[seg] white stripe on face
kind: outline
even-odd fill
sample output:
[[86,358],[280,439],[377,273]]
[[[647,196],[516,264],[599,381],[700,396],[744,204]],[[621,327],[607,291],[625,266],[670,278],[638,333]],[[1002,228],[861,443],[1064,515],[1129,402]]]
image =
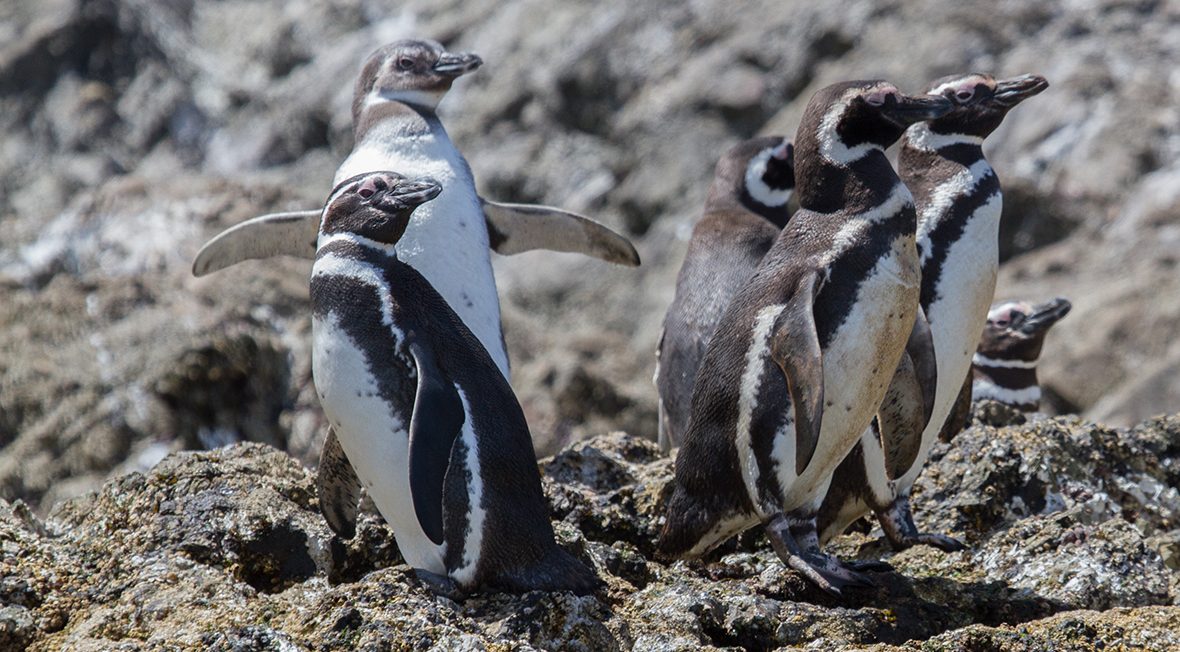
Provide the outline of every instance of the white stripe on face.
[[978,136],[963,134],[946,134],[936,133],[931,130],[928,123],[920,122],[908,128],[906,135],[908,144],[919,150],[933,152],[947,146],[964,144],[969,145],[982,146],[983,138]]
[[821,156],[831,162],[842,166],[846,166],[862,158],[873,150],[881,150],[881,147],[873,143],[863,143],[852,147],[848,147],[837,132],[837,128],[844,114],[855,97],[861,93],[863,89],[853,88],[845,92],[840,101],[834,104],[824,115],[821,120],[819,137],[820,151]]
[[763,179],[767,165],[776,148],[766,148],[753,157],[747,167],[745,177],[745,187],[751,197],[763,205],[769,207],[779,207],[785,205],[789,200],[792,194],[792,188],[775,189],[770,187]]

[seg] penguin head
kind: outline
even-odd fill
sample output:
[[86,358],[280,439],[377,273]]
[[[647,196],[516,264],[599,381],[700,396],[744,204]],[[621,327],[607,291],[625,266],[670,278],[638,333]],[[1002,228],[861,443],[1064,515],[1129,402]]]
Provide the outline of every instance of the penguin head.
[[952,109],[948,99],[938,96],[911,96],[901,93],[894,84],[881,80],[842,82],[828,86],[816,92],[809,102],[802,118],[796,142],[800,157],[807,157],[814,151],[832,164],[847,166],[874,150],[884,150],[899,139],[907,127],[914,123],[939,117]]
[[366,61],[355,86],[353,110],[354,122],[367,105],[388,101],[396,101],[434,110],[456,78],[479,68],[483,59],[472,53],[450,53],[437,41],[422,39],[405,39],[385,45],[371,54]]
[[1001,123],[1008,111],[1024,100],[1045,90],[1049,84],[1043,77],[1035,75],[1025,75],[997,81],[992,75],[983,72],[945,77],[932,83],[927,91],[927,95],[942,97],[952,102],[953,108],[949,113],[929,123],[930,131],[940,134],[960,134],[983,138],[991,134]]
[[780,227],[785,226],[790,214],[788,206],[795,184],[793,153],[793,144],[783,136],[767,136],[746,140],[730,148],[719,160],[715,168],[714,179],[710,188],[707,209],[736,201],[748,210],[765,218]]
[[395,245],[403,235],[412,213],[420,205],[436,197],[442,190],[442,186],[432,178],[409,179],[394,172],[370,172],[351,177],[336,186],[326,203],[321,220],[321,234],[350,233],[384,244]]
[[1025,302],[1005,302],[994,305],[989,312],[978,350],[980,354],[994,360],[1017,360],[1033,362],[1039,358],[1046,332],[1071,310],[1071,302],[1059,297],[1036,305]]

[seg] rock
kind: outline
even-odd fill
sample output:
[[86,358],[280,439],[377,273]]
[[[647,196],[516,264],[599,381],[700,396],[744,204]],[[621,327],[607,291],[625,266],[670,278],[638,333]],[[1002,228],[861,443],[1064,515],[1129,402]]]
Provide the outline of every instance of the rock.
[[1180,612],[1176,608],[1148,607],[1135,609],[1114,609],[1106,612],[1074,611],[1018,626],[989,627],[977,625],[940,635],[924,643],[922,649],[937,652],[967,649],[989,649],[1023,651],[1070,649],[1130,649],[1161,650],[1175,648],[1179,643]]
[[[591,559],[608,587],[591,597],[560,593],[476,594],[461,602],[435,596],[402,564],[388,527],[372,514],[361,514],[357,537],[346,543],[332,536],[316,507],[312,476],[292,456],[258,443],[241,443],[210,452],[174,452],[148,473],[133,473],[108,481],[99,492],[65,502],[42,523],[22,503],[0,505],[0,637],[35,650],[116,645],[319,650],[448,646],[542,649],[767,649],[788,646],[881,650],[918,643],[936,650],[1014,640],[1040,650],[1058,644],[1169,644],[1180,608],[1175,605],[1180,572],[1168,567],[1137,526],[1120,516],[1116,499],[1104,510],[1080,503],[1027,515],[1010,511],[976,531],[969,550],[948,555],[923,546],[887,557],[897,571],[873,575],[877,586],[834,600],[785,568],[761,537],[746,537],[699,561],[665,564],[651,553],[672,468],[649,441],[616,432],[573,444],[541,463],[560,545]],[[1124,433],[1069,419],[998,429],[975,426],[964,437],[985,429],[989,438],[1017,442],[1024,467],[1049,454],[1110,460],[1110,468],[1095,483],[1160,472],[1172,457],[1179,418],[1168,418]],[[835,539],[836,550],[848,557],[872,558],[883,553],[884,540],[855,533]],[[930,478],[915,501],[920,517],[934,515]],[[1116,459],[1114,438],[1135,441]],[[1014,485],[1020,469],[996,475]],[[1082,467],[1067,463],[1064,474],[1082,476]],[[976,464],[1000,463],[998,456],[984,454]],[[1159,466],[1147,463],[1149,451],[1158,454]],[[938,474],[948,491],[950,474]]]
[[[1168,645],[1175,607],[1136,606],[1175,599],[1180,444],[1175,416],[1129,425],[1174,410],[1178,312],[1176,262],[1177,163],[1174,10],[1169,4],[1098,0],[1050,7],[1028,0],[987,7],[936,2],[746,3],[740,11],[715,0],[685,4],[407,1],[393,11],[373,11],[366,2],[18,0],[0,12],[0,202],[6,233],[0,245],[0,470],[0,647],[373,648],[430,645],[678,649],[742,646],[943,646]],[[879,590],[839,606],[781,567],[758,535],[743,536],[703,563],[663,565],[650,554],[672,465],[640,439],[655,439],[654,348],[686,243],[719,151],[754,133],[791,133],[811,92],[836,80],[882,75],[908,89],[960,70],[1044,74],[1053,86],[989,138],[988,153],[1007,189],[998,298],[1071,297],[1075,313],[1046,349],[1040,366],[1047,396],[1089,420],[1017,421],[994,410],[936,454],[917,486],[914,505],[924,526],[965,536],[973,551],[944,557],[925,548],[889,556],[878,538],[851,534],[836,541],[844,555],[891,558],[900,573],[882,575]],[[390,40],[424,34],[482,54],[488,65],[457,85],[439,111],[471,164],[482,193],[504,201],[539,201],[585,212],[633,236],[645,264],[636,271],[553,252],[494,258],[515,387],[547,469],[544,485],[562,543],[594,559],[610,588],[601,596],[483,596],[460,605],[433,598],[408,574],[378,517],[364,514],[353,542],[333,540],[318,517],[304,464],[315,463],[324,426],[311,383],[306,261],[249,262],[200,280],[191,277],[190,260],[205,237],[259,213],[318,206],[351,140],[349,100],[353,78],[365,53]],[[264,441],[206,453],[175,452],[230,441]]]
[[1069,508],[1084,507],[1104,519],[1116,516],[1136,525],[1145,536],[1176,529],[1180,523],[1180,495],[1176,488],[1180,424],[1175,417],[1160,418],[1126,431],[1114,430],[1068,417],[1043,418],[1024,425],[1004,428],[976,425],[960,433],[950,444],[936,443],[931,462],[915,486],[917,516],[937,530],[964,534],[970,539],[1016,519],[1039,514],[1049,514]]

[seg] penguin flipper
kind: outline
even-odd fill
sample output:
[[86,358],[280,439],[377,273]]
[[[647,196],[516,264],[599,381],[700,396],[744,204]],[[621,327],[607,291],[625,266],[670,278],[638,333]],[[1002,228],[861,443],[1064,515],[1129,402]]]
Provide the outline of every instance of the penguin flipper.
[[409,476],[412,501],[417,519],[430,540],[440,545],[444,542],[443,498],[446,474],[450,461],[452,446],[459,435],[465,420],[464,408],[457,390],[443,375],[437,366],[433,354],[420,343],[411,343],[409,348],[416,362],[418,383],[409,430]]
[[937,368],[935,352],[930,326],[923,310],[919,307],[917,313],[917,317],[906,346],[906,353],[911,359],[914,369],[914,373],[922,393],[923,413],[924,418],[920,431],[924,429],[931,419],[934,407],[937,382]]
[[492,249],[503,255],[510,255],[538,249],[583,254],[609,262],[634,267],[640,264],[639,254],[628,239],[605,226],[585,216],[558,208],[540,205],[499,203],[480,197],[484,212]]
[[321,209],[278,213],[262,215],[238,224],[223,231],[204,244],[194,259],[192,270],[194,276],[200,277],[250,259],[262,259],[280,255],[288,255],[311,259],[315,258],[316,246]]
[[785,378],[794,408],[796,436],[796,473],[802,474],[815,453],[822,424],[824,393],[823,357],[814,316],[814,303],[820,281],[819,273],[813,273],[803,280],[776,321],[771,347],[771,355]]
[[917,371],[917,366],[909,353],[904,353],[889,384],[872,426],[877,431],[883,452],[886,477],[893,481],[905,474],[916,461],[920,447],[924,427],[928,420],[925,411],[924,390]]
[[350,539],[354,536],[361,486],[361,482],[339,442],[334,430],[329,428],[321,453],[316,479],[319,508],[333,532],[345,539]]

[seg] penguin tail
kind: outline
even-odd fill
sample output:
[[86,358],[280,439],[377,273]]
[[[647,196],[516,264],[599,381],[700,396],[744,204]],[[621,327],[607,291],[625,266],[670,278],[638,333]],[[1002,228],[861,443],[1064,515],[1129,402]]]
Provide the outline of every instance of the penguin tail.
[[502,589],[516,593],[538,590],[545,591],[567,591],[580,595],[589,595],[604,587],[604,583],[592,569],[576,557],[554,543],[541,558],[532,564],[501,576],[493,584]]
[[698,557],[722,542],[733,534],[719,527],[721,511],[714,506],[697,499],[678,483],[665,509],[665,523],[656,545],[656,554],[666,560],[692,558]]

